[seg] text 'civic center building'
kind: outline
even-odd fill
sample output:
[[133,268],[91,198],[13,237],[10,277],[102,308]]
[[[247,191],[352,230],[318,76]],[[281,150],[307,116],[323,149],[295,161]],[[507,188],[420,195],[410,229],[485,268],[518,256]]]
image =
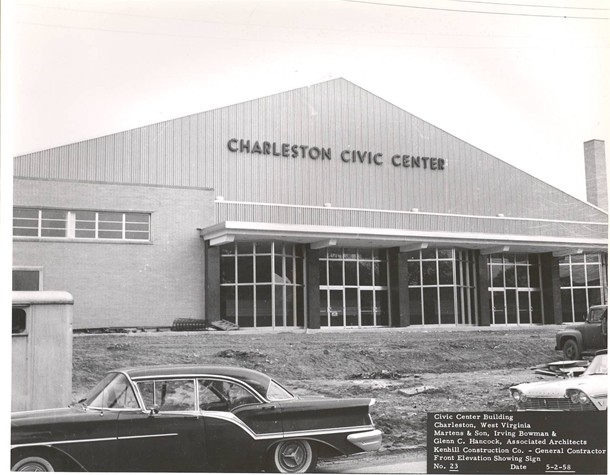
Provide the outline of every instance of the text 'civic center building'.
[[559,323],[577,321],[591,304],[607,303],[606,281],[608,217],[601,204],[593,205],[579,200],[474,147],[345,80],[335,80],[119,133],[14,158],[14,288],[20,290],[66,290],[74,296],[74,328],[170,326],[176,318],[226,319],[242,327],[308,328],[401,327],[412,325],[491,325]]

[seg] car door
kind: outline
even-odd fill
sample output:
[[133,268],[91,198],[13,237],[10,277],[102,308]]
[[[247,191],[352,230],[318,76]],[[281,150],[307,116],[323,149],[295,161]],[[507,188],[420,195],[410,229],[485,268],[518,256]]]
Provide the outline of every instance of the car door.
[[583,346],[585,350],[606,348],[607,342],[606,336],[602,334],[602,318],[607,318],[607,310],[602,308],[593,308],[590,312],[586,323],[583,330]]
[[71,442],[56,446],[78,462],[85,470],[99,472],[115,471],[115,464],[118,411],[100,407],[96,408],[83,408],[82,413],[62,424],[65,438]]
[[204,420],[197,407],[195,380],[186,378],[138,380],[136,384],[142,397],[144,408],[122,411],[119,417],[118,426],[117,459],[120,471],[145,471],[150,472],[171,471],[175,472],[186,471],[205,471],[207,467]]
[[279,405],[264,401],[239,382],[224,380],[220,378],[202,378],[198,380],[200,408],[205,422],[209,469],[218,472],[249,470],[254,471],[261,467],[269,445],[282,436],[281,410]]

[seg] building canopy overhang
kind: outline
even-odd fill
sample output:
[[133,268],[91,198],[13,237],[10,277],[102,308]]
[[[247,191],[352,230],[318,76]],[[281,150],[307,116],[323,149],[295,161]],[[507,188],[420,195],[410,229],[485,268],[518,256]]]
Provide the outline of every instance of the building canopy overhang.
[[483,254],[504,253],[553,253],[555,257],[584,253],[607,252],[607,239],[573,237],[514,235],[468,232],[431,232],[395,229],[271,223],[261,222],[225,221],[206,228],[200,228],[200,236],[212,246],[218,246],[234,242],[270,241],[275,240],[309,245],[312,249],[319,249],[335,246],[342,247],[399,248],[401,252],[407,252],[430,248],[456,248],[478,250]]

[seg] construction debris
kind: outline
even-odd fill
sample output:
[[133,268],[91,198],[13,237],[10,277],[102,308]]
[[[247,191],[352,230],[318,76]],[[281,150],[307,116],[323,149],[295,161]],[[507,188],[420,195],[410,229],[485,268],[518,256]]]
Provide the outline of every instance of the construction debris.
[[575,377],[580,376],[586,370],[590,363],[588,360],[568,360],[566,361],[560,361],[538,365],[530,368],[530,369],[534,370],[534,373],[548,376],[561,377],[566,377],[570,376]]

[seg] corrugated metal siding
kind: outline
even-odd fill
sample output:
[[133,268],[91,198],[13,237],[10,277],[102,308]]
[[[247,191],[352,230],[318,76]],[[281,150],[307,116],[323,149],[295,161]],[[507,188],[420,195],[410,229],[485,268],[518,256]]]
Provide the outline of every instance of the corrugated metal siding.
[[[79,143],[18,157],[15,161],[14,172],[16,177],[44,178],[106,182],[213,188],[216,194],[234,201],[279,203],[320,206],[327,202],[337,207],[395,210],[419,209],[427,212],[494,216],[502,212],[505,216],[576,220],[606,220],[604,213],[530,176],[458,139],[343,79],[331,81],[223,108]],[[233,138],[332,148],[332,160],[316,160],[229,152],[227,142]],[[447,160],[447,170],[441,171],[395,167],[389,162],[393,154],[401,154],[441,157]],[[339,155],[345,149],[384,153],[383,166],[341,162]]]
[[485,217],[440,215],[406,212],[382,212],[378,210],[334,209],[335,208],[287,206],[251,203],[238,203],[216,202],[215,207],[216,222],[233,221],[303,225],[337,226],[401,230],[422,232],[477,233],[500,235],[519,235],[537,237],[576,237],[587,239],[607,239],[607,223],[597,223],[560,222],[537,220],[527,220]]

